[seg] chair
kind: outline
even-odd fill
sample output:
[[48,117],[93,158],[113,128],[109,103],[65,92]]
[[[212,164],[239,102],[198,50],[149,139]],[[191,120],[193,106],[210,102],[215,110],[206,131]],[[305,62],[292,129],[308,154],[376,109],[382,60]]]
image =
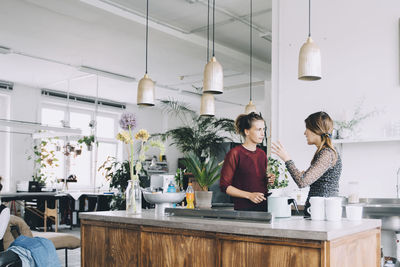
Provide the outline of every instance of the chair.
[[44,219],[44,232],[47,232],[47,218],[50,217],[54,217],[55,227],[55,232],[58,232],[58,210],[57,212],[58,206],[58,201],[56,198],[55,203],[55,208],[53,209],[48,208],[47,201],[48,200],[45,200],[45,204]]
[[68,249],[75,249],[80,247],[80,238],[77,237],[71,234],[64,233],[46,232],[32,232],[29,227],[23,219],[17,216],[11,215],[9,224],[5,233],[3,239],[4,248],[7,249],[12,242],[13,242],[15,238],[12,233],[12,227],[17,226],[18,231],[18,235],[24,235],[30,237],[39,237],[46,238],[52,241],[56,249],[57,250],[61,249],[65,249],[65,266],[68,266]]

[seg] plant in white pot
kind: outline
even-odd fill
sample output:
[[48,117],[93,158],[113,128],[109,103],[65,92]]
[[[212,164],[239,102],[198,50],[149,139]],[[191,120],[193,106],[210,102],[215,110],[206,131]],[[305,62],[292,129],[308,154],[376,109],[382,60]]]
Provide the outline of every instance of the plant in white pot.
[[199,208],[211,208],[212,194],[214,192],[208,190],[209,187],[220,178],[220,172],[222,163],[218,163],[214,157],[211,157],[207,160],[203,162],[193,153],[188,153],[185,159],[185,164],[188,171],[192,173],[200,187],[203,191],[195,191],[196,206]]
[[266,175],[270,174],[274,174],[276,178],[273,184],[269,184],[268,187],[268,191],[273,194],[270,196],[281,196],[283,193],[283,189],[288,186],[289,181],[288,178],[288,172],[286,167],[285,164],[278,159],[275,159],[271,157],[268,157],[268,162]]

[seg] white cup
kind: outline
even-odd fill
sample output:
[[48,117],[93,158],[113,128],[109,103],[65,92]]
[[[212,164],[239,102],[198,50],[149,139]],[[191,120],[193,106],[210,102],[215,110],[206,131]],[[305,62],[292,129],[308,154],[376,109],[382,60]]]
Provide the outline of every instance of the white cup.
[[342,199],[337,197],[331,197],[329,198],[325,198],[325,205],[326,219],[329,221],[340,221],[342,217],[342,207],[341,205]]
[[310,197],[310,199],[309,201],[311,206],[308,209],[308,211],[311,215],[311,219],[314,220],[325,220],[325,201],[323,197]]
[[354,221],[361,220],[362,218],[362,214],[363,208],[362,206],[354,205],[349,205],[347,206],[346,207],[346,216],[348,220]]

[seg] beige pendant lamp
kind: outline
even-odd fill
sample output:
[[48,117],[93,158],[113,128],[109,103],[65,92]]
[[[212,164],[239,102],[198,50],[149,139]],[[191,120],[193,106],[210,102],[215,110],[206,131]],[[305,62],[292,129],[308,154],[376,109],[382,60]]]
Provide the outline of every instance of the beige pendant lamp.
[[321,79],[321,57],[320,50],[316,44],[313,41],[311,37],[311,0],[309,0],[309,33],[308,37],[306,41],[303,45],[300,50],[299,56],[298,75],[298,79],[308,81],[313,81]]
[[253,104],[252,99],[252,0],[250,0],[250,81],[249,85],[250,99],[249,103],[246,105],[245,110],[245,114],[248,114],[252,112],[256,112],[256,106]]
[[154,106],[155,104],[155,85],[154,83],[148,75],[148,18],[149,0],[147,0],[146,15],[146,60],[145,58],[146,64],[146,68],[144,77],[139,81],[137,93],[137,105],[142,106]]
[[215,116],[215,102],[214,95],[210,93],[203,93],[201,98],[200,113],[201,116]]
[[213,0],[213,48],[212,57],[210,61],[207,60],[207,63],[204,70],[203,89],[203,93],[222,94],[223,92],[223,69],[221,64],[217,60],[215,56],[215,0]]
[[[215,101],[214,96],[212,93],[206,92],[203,91],[203,93],[201,97],[200,112],[200,116],[215,116]],[[207,23],[207,63],[209,60],[209,20],[210,0],[208,0],[208,4]],[[204,76],[203,85],[203,89],[205,86],[205,78]],[[206,66],[206,70],[208,68],[207,67],[208,63]]]

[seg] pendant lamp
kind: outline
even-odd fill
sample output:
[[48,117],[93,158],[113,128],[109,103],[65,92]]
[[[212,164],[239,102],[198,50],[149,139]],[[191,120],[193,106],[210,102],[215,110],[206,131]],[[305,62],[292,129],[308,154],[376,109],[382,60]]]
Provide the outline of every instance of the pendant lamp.
[[313,41],[311,37],[311,0],[309,0],[309,32],[308,37],[306,41],[303,45],[300,50],[299,56],[298,75],[298,79],[308,81],[321,80],[321,57],[320,50],[316,44]]
[[[201,99],[200,112],[200,116],[215,116],[215,107],[214,94],[210,93],[203,92]],[[209,9],[210,0],[208,0],[208,4],[207,23],[207,63],[209,60],[209,13],[210,7]],[[204,81],[206,80],[203,80],[203,89],[204,87]]]
[[211,60],[207,63],[204,70],[203,89],[203,93],[222,94],[223,92],[223,70],[222,66],[217,60],[215,56],[215,0],[213,0],[213,51]]
[[201,116],[215,116],[215,106],[214,95],[210,93],[203,93],[201,98],[200,113]]
[[252,0],[250,0],[250,81],[249,86],[250,96],[250,100],[248,104],[246,105],[245,110],[245,114],[248,114],[252,112],[256,112],[256,106],[253,104],[252,99]]
[[151,79],[148,74],[148,18],[149,0],[147,0],[146,15],[146,56],[145,60],[146,64],[146,68],[144,77],[139,81],[137,93],[137,105],[144,106],[153,106],[155,105],[154,101],[155,95],[155,85],[153,81]]

